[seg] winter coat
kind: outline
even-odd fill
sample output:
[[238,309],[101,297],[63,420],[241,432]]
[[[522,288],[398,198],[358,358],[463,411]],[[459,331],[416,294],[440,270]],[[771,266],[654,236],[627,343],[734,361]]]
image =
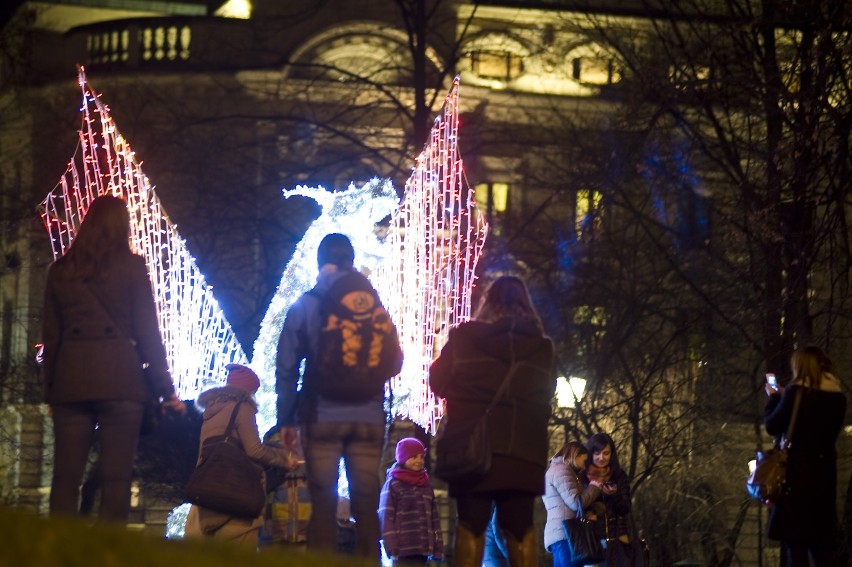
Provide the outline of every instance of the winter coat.
[[[242,402],[237,414],[231,435],[237,438],[246,454],[253,460],[262,465],[288,468],[288,453],[284,448],[262,445],[256,420],[257,406],[251,393],[245,390],[230,386],[224,386],[207,390],[198,396],[197,405],[204,410],[200,437],[198,462],[201,463],[201,452],[206,440],[212,437],[224,435],[236,402]],[[211,535],[233,518],[226,514],[199,507],[199,521],[202,534]],[[247,529],[257,529],[263,522],[262,514],[250,523],[244,520]]]
[[[45,293],[42,338],[45,348],[44,374],[45,382],[45,399],[48,404],[56,404],[97,400],[117,400],[146,401],[153,394],[164,397],[170,396],[174,390],[158,325],[154,300],[143,257],[128,253],[117,258],[107,277],[94,279],[88,284],[81,278],[73,276],[61,258],[48,271]],[[154,392],[150,392],[142,371],[142,362],[147,362]],[[90,286],[94,286],[102,300],[108,304],[111,314],[106,311]],[[137,343],[135,347],[128,335]]]
[[[601,539],[613,540],[625,536],[632,541],[637,540],[637,535],[633,533],[632,527],[628,515],[631,511],[631,494],[629,478],[621,468],[613,472],[609,480],[618,487],[615,493],[609,494],[599,491],[597,496],[585,510],[589,513],[597,515],[597,519],[594,523],[595,530]],[[585,486],[589,486],[589,480],[584,472],[581,476],[581,483]]]
[[554,345],[531,322],[514,318],[504,318],[492,323],[473,321],[465,322],[450,331],[447,342],[430,371],[430,385],[435,394],[446,400],[445,421],[448,430],[456,424],[466,425],[480,418],[497,392],[513,361],[519,363],[519,367],[501,398],[487,418],[493,465],[487,476],[472,486],[449,485],[451,496],[472,492],[491,492],[501,490],[513,490],[539,495],[544,492],[544,476],[549,452],[547,428],[555,386]]
[[562,525],[563,520],[575,518],[584,509],[599,496],[600,491],[596,486],[588,485],[583,489],[577,473],[571,465],[564,462],[563,458],[559,456],[553,457],[545,475],[545,492],[542,499],[547,515],[544,531],[544,548],[548,548],[555,542],[566,539],[566,535]]
[[780,500],[771,508],[768,524],[768,535],[771,539],[790,542],[823,543],[836,536],[838,519],[836,506],[837,466],[836,440],[843,426],[847,401],[839,387],[816,389],[794,385],[785,389],[783,395],[775,394],[769,396],[765,410],[765,428],[770,435],[777,436],[786,432],[792,413],[796,392],[802,392],[801,400],[788,453],[786,484]]
[[437,504],[431,482],[424,485],[414,485],[393,477],[389,473],[380,495],[379,514],[383,543],[386,553],[396,558],[415,555],[430,556],[437,558],[444,556],[443,540]]

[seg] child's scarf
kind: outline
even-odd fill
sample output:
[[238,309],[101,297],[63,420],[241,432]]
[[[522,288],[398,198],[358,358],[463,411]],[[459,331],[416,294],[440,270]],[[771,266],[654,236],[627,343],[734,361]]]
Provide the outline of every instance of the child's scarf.
[[423,486],[429,484],[429,477],[427,472],[425,469],[418,471],[412,471],[400,466],[391,469],[390,474],[393,478],[397,479],[407,484],[418,486]]

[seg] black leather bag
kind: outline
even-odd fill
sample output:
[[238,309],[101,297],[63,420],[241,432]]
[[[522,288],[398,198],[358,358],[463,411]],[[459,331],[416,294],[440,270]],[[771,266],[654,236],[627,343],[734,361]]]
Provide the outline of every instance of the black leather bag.
[[486,476],[491,468],[491,454],[490,434],[488,430],[488,416],[501,397],[520,365],[513,361],[502,383],[482,416],[477,420],[462,424],[454,423],[452,416],[446,416],[446,424],[441,424],[441,430],[437,437],[437,460],[434,472],[436,476],[448,483],[457,484],[474,484]]
[[437,441],[437,451],[438,457],[434,471],[436,476],[449,483],[472,484],[485,477],[491,468],[491,450],[486,415],[472,423],[455,427],[449,422]]
[[185,491],[187,501],[202,507],[236,517],[255,518],[261,514],[266,503],[266,494],[263,484],[263,469],[248,457],[237,439],[230,436],[241,401],[235,405],[225,435],[212,437],[205,441],[202,451],[202,458],[187,483]]
[[158,430],[162,411],[161,402],[159,399],[152,397],[145,402],[141,426],[140,427],[140,435],[149,435],[153,434]]
[[604,551],[600,539],[596,536],[592,524],[582,515],[576,518],[563,520],[563,527],[566,535],[570,556],[570,561],[577,567],[599,563],[605,560]]

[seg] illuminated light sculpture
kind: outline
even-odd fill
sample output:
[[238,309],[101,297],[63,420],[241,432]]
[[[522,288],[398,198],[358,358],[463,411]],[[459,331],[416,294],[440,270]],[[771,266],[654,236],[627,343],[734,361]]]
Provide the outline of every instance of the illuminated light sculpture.
[[120,133],[106,106],[89,86],[82,66],[77,77],[83,94],[83,120],[79,133],[79,145],[59,182],[42,203],[42,219],[51,239],[55,259],[68,249],[93,199],[104,194],[119,196],[126,200],[131,222],[131,248],[145,259],[152,286],[162,336],[171,373],[179,396],[183,399],[193,399],[199,391],[224,381],[226,364],[233,362],[247,364],[247,358],[185,243],[168,217],[128,142]]
[[443,346],[450,328],[469,319],[471,315],[471,296],[475,283],[475,271],[487,234],[487,225],[476,211],[474,193],[467,182],[458,146],[458,116],[459,82],[457,77],[444,102],[442,112],[435,120],[429,139],[416,161],[414,170],[407,182],[402,204],[392,219],[386,240],[387,255],[374,281],[378,291],[398,328],[406,359],[400,375],[392,380],[391,386],[396,397],[395,413],[408,417],[427,431],[434,433],[437,420],[441,417],[442,409],[428,385],[429,368],[438,348]]
[[312,188],[302,186],[282,192],[285,198],[300,196],[315,200],[323,211],[307,230],[286,267],[279,285],[261,324],[260,332],[253,349],[254,354],[251,366],[258,374],[262,385],[256,396],[259,408],[258,421],[261,433],[276,422],[275,366],[278,341],[287,311],[297,299],[315,285],[318,271],[317,262],[317,250],[323,237],[330,233],[341,233],[349,237],[356,252],[355,267],[375,282],[374,273],[386,254],[387,248],[376,233],[376,224],[397,210],[399,199],[390,181],[374,179],[360,187],[350,184],[347,190],[331,192],[322,187]]
[[[470,318],[474,271],[486,237],[487,227],[475,210],[474,196],[466,181],[458,148],[458,107],[459,83],[456,79],[432,128],[430,139],[418,157],[400,206],[390,183],[373,180],[359,189],[351,185],[347,191],[329,192],[322,188],[301,187],[283,193],[287,198],[297,195],[315,199],[322,208],[322,215],[311,225],[287,266],[278,289],[262,323],[259,337],[255,344],[252,366],[259,374],[263,385],[258,395],[259,423],[270,426],[274,421],[275,400],[274,381],[277,344],[287,310],[300,296],[314,285],[317,270],[316,253],[320,240],[328,233],[337,232],[350,236],[356,251],[356,267],[370,278],[397,326],[405,358],[402,373],[391,382],[395,398],[394,413],[411,419],[429,431],[434,431],[436,422],[441,416],[441,407],[428,386],[428,371],[437,347],[443,346],[450,327]],[[383,241],[376,234],[376,224],[390,214],[393,218]]]
[[[258,393],[259,423],[263,429],[275,423],[274,372],[278,338],[286,311],[300,295],[312,287],[316,276],[316,250],[323,235],[337,231],[350,237],[356,250],[356,267],[371,278],[397,325],[406,357],[402,373],[391,382],[396,400],[394,411],[433,432],[442,410],[428,386],[428,368],[450,327],[470,318],[475,269],[488,229],[476,211],[473,194],[466,181],[458,148],[458,108],[459,84],[456,78],[432,129],[430,138],[417,160],[400,206],[391,182],[374,179],[362,186],[334,192],[301,186],[283,193],[284,197],[302,196],[317,201],[323,212],[307,231],[286,268],[280,284],[261,325],[251,365],[261,377],[262,387]],[[119,133],[107,107],[89,87],[82,67],[78,78],[83,94],[83,124],[79,132],[80,145],[59,182],[43,202],[42,219],[50,236],[55,258],[65,253],[92,199],[107,192],[126,199],[131,218],[132,249],[146,258],[171,371],[181,398],[192,399],[203,389],[223,383],[227,362],[247,363],[246,357],[177,229],[169,219],[127,141]],[[376,223],[390,216],[391,222],[384,240],[377,234]]]

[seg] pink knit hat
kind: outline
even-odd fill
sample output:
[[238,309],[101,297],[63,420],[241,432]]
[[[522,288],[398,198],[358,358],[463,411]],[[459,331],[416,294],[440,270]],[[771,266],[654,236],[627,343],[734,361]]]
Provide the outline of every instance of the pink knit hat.
[[239,364],[229,364],[225,366],[229,372],[226,381],[226,385],[242,389],[254,393],[260,388],[260,382],[258,377],[254,371],[247,367]]
[[426,449],[422,442],[415,438],[410,437],[408,438],[404,438],[399,441],[396,448],[396,461],[399,463],[403,463],[409,459],[418,455],[425,455]]

